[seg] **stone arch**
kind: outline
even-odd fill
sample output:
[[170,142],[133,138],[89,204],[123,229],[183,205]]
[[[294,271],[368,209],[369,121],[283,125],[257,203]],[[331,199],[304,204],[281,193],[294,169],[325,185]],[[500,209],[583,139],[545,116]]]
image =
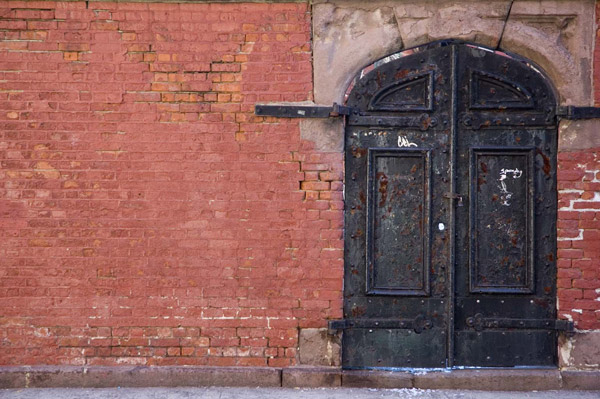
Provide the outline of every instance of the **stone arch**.
[[[403,1],[397,5],[379,4],[366,5],[341,0],[314,4],[314,44],[315,102],[323,104],[340,103],[349,83],[362,68],[389,54],[437,40],[454,38],[495,47],[501,34],[506,8],[506,2],[493,2],[443,1],[426,3]],[[560,104],[588,105],[593,102],[591,79],[592,52],[593,46],[594,4],[592,0],[559,2],[555,1],[527,2],[516,3],[506,27],[500,48],[530,59],[542,67],[553,82],[558,92]]]

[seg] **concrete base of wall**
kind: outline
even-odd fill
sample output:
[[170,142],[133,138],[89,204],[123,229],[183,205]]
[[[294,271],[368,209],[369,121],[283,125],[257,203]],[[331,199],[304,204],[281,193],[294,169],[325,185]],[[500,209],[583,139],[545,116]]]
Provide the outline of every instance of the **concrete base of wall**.
[[360,387],[485,390],[508,391],[549,390],[600,390],[600,371],[582,371],[493,369],[481,370],[459,370],[428,372],[353,371],[336,368],[321,368],[303,367],[279,369],[275,368],[231,367],[71,367],[52,366],[32,367],[0,367],[0,388],[96,387],[149,387],[208,386],[297,387]]

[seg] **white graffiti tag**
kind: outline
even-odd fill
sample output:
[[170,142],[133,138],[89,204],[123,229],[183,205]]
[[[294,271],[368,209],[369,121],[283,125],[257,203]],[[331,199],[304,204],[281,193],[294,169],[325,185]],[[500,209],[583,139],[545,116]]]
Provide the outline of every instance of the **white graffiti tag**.
[[397,143],[398,147],[417,147],[417,144],[409,141],[406,137],[398,135],[398,141]]
[[501,183],[499,187],[501,192],[501,205],[510,206],[510,202],[509,201],[512,197],[513,193],[508,191],[507,186],[505,181],[508,176],[512,174],[512,179],[517,179],[522,176],[523,172],[517,168],[515,169],[501,169],[500,174],[499,182]]

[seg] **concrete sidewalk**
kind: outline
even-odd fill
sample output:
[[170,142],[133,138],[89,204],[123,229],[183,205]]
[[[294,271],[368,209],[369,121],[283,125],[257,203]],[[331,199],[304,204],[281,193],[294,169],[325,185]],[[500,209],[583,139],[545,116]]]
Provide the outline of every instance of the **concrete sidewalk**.
[[600,399],[600,391],[549,391],[513,392],[450,390],[394,389],[356,388],[228,388],[218,387],[204,387],[202,388],[106,388],[88,389],[66,388],[50,388],[42,389],[36,388],[0,390],[0,398],[5,399],[190,399],[194,398],[203,399],[352,399],[403,399],[408,398],[437,399],[575,399]]

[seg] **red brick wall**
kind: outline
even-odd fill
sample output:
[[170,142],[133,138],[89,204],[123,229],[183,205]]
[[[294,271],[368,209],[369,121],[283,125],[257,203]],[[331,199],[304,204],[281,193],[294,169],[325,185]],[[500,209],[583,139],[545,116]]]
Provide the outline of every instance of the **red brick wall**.
[[[558,186],[559,194],[558,231],[558,289],[559,317],[574,320],[576,329],[585,330],[600,330],[600,148],[590,148],[586,150],[560,152],[558,159]],[[596,106],[600,106],[600,30],[597,30],[594,57],[594,95]],[[596,19],[600,16],[600,3],[598,3]]]
[[300,140],[297,121],[268,119],[252,116],[255,102],[311,100],[310,14],[306,4],[221,4],[89,3],[18,2],[2,1],[0,9],[0,364],[173,364],[285,366],[295,364],[299,327],[326,327],[326,318],[341,318],[342,260],[342,154],[316,152],[312,143]]
[[559,154],[559,165],[558,178],[559,184],[558,241],[558,284],[559,316],[575,321],[576,328],[583,330],[600,329],[600,159],[600,148],[577,152],[563,152]]

